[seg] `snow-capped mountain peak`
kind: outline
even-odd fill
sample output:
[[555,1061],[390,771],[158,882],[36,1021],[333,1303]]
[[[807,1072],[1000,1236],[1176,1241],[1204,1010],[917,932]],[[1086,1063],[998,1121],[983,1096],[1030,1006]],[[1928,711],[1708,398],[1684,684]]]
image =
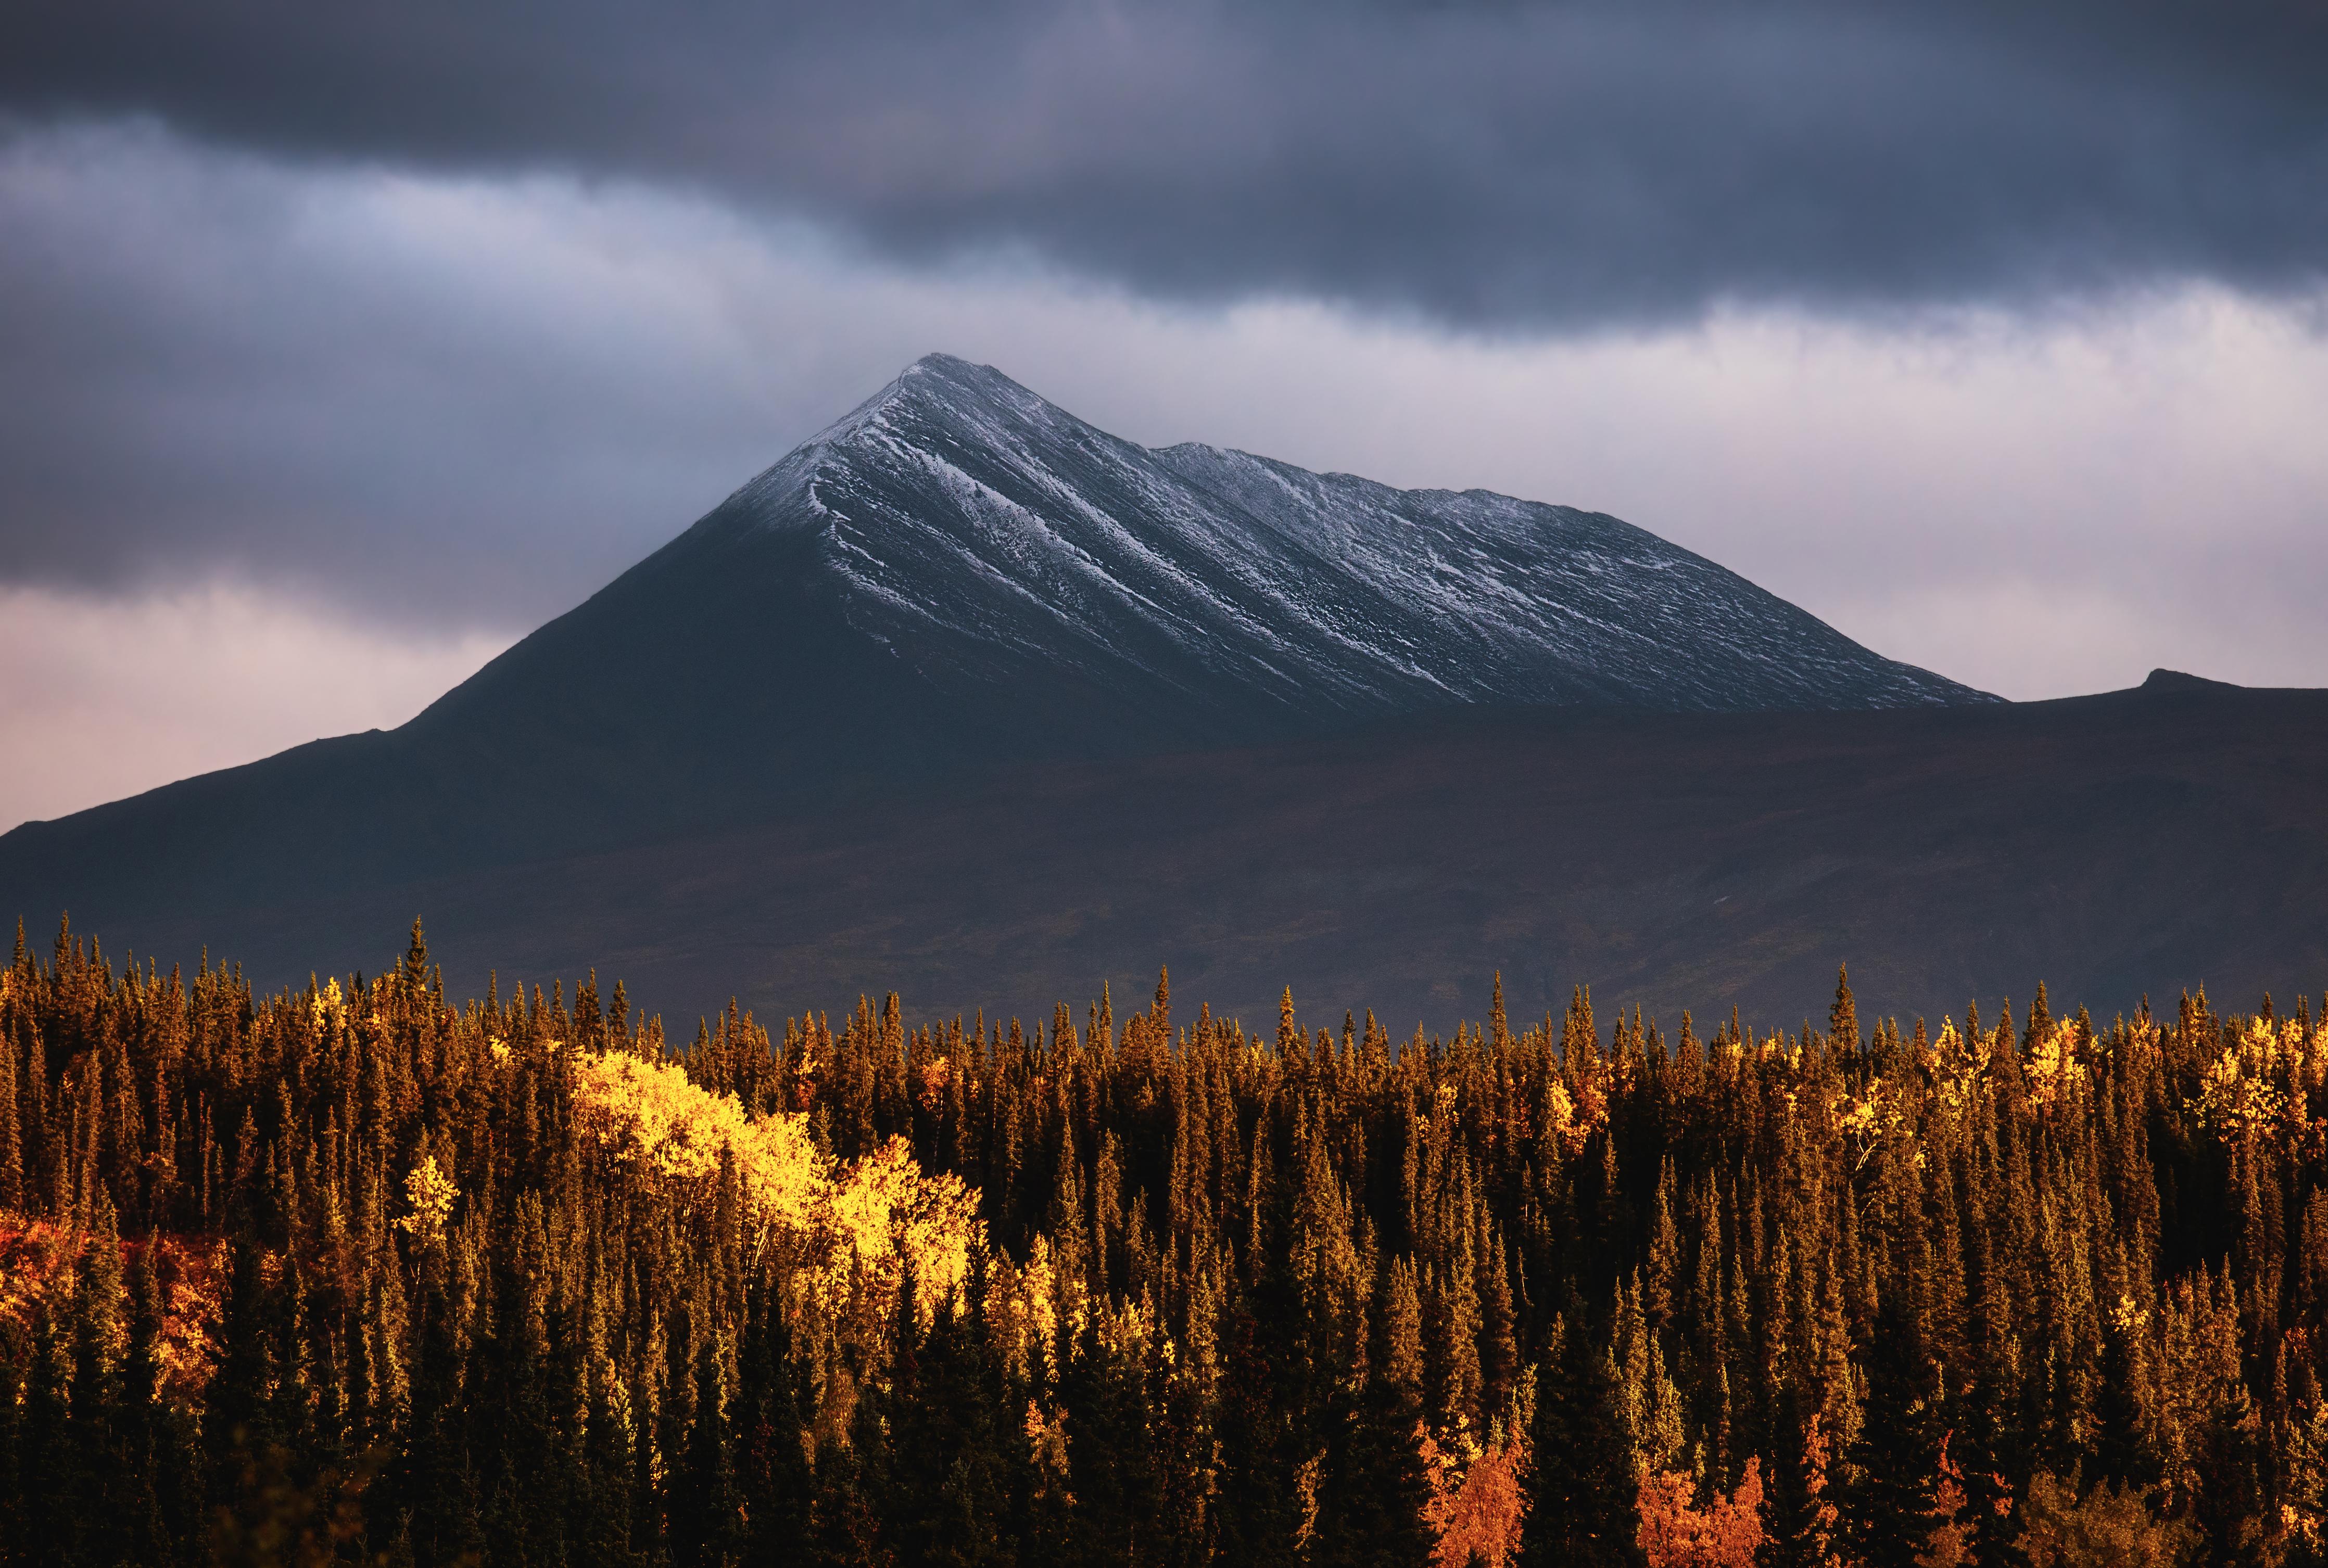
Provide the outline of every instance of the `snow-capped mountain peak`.
[[1404,490],[1197,443],[1150,450],[1093,428],[990,368],[933,354],[741,490],[698,527],[704,535],[804,534],[817,540],[815,569],[853,627],[936,677],[1012,688],[1065,675],[1075,687],[1163,705],[1235,732],[1464,704],[1582,704],[1703,710],[1918,705],[1982,700],[1980,693],[1880,657],[1720,566],[1615,518],[1479,491]]

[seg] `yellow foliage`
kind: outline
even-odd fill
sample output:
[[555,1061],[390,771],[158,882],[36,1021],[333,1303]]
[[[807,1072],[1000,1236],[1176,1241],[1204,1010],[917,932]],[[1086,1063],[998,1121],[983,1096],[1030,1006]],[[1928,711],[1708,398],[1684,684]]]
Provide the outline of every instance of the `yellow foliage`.
[[1990,1051],[1986,1041],[1976,1038],[1968,1043],[1950,1017],[1947,1017],[1933,1047],[1933,1071],[1936,1092],[1941,1106],[1951,1115],[1960,1114],[1984,1092],[1990,1065]]
[[1065,1411],[1047,1416],[1031,1399],[1028,1404],[1023,1428],[1036,1468],[1046,1479],[1065,1480],[1069,1470]]
[[887,1293],[902,1283],[903,1266],[910,1263],[915,1278],[917,1305],[925,1320],[939,1302],[952,1297],[967,1280],[972,1249],[978,1242],[981,1227],[976,1216],[976,1199],[959,1179],[950,1174],[928,1175],[921,1171],[904,1139],[896,1137],[871,1154],[850,1165],[830,1192],[830,1213],[837,1241],[844,1241]]
[[2195,1108],[2201,1121],[2227,1141],[2235,1142],[2250,1130],[2263,1131],[2285,1119],[2301,1125],[2305,1091],[2320,1081],[2324,1031],[2316,1028],[2307,1032],[2292,1021],[2276,1023],[2256,1018],[2204,1070]]
[[[1014,1267],[1004,1255],[995,1257],[986,1311],[988,1326],[1007,1365],[1015,1376],[1026,1376],[1039,1356],[1053,1353],[1059,1345],[1059,1281],[1052,1265],[1048,1237],[1037,1234],[1025,1265]],[[1083,1302],[1079,1281],[1075,1283],[1070,1305],[1070,1333],[1079,1330]]]
[[1545,1098],[1549,1131],[1556,1137],[1564,1153],[1572,1159],[1581,1153],[1592,1134],[1607,1124],[1606,1097],[1588,1081],[1581,1084],[1578,1093],[1572,1095],[1564,1083],[1556,1078],[1550,1083]]
[[710,1093],[691,1081],[681,1068],[619,1052],[583,1053],[576,1058],[576,1097],[583,1125],[617,1163],[667,1179],[681,1190],[717,1181],[724,1167],[732,1170],[763,1238],[784,1237],[817,1270],[817,1286],[829,1304],[838,1303],[850,1288],[853,1264],[884,1300],[894,1300],[908,1265],[915,1275],[918,1310],[925,1320],[963,1285],[973,1250],[983,1244],[974,1196],[957,1177],[922,1171],[904,1140],[896,1139],[840,1170],[815,1146],[802,1112],[750,1116],[734,1096]]
[[2041,1108],[2049,1110],[2083,1087],[2085,1079],[2079,1052],[2079,1030],[2074,1021],[2066,1021],[2057,1023],[2032,1044],[2023,1066],[2032,1099]]
[[830,1162],[810,1141],[803,1115],[749,1118],[735,1096],[711,1094],[693,1083],[681,1068],[623,1053],[582,1053],[576,1058],[576,1096],[586,1125],[619,1162],[690,1182],[717,1177],[724,1156],[732,1162],[756,1212],[764,1219],[801,1229],[813,1223],[831,1186]]
[[1573,1099],[1564,1084],[1554,1079],[1549,1088],[1550,1129],[1571,1157],[1581,1152],[1586,1134],[1578,1127]]
[[445,1223],[459,1193],[449,1177],[440,1170],[433,1154],[427,1157],[408,1173],[405,1182],[408,1213],[394,1223],[424,1246],[433,1246],[442,1239]]
[[1898,1104],[1896,1095],[1887,1092],[1882,1078],[1871,1078],[1864,1097],[1839,1096],[1829,1106],[1837,1130],[1856,1150],[1854,1169],[1864,1166],[1878,1146],[1888,1139],[1912,1137],[1913,1131]]

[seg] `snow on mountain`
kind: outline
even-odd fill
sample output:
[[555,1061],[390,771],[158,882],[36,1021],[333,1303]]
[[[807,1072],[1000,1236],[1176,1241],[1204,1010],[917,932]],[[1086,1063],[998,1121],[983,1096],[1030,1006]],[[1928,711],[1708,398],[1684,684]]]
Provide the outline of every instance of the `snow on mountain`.
[[1474,704],[1619,705],[1678,710],[1871,708],[1994,700],[1932,673],[1882,658],[1721,566],[1614,518],[1481,491],[1405,490],[1197,443],[1150,450],[1096,430],[990,369],[934,354],[733,495],[673,549],[739,548],[756,537],[810,544],[806,567],[850,627],[925,675],[1000,688],[1047,678],[1170,709],[1235,732]]

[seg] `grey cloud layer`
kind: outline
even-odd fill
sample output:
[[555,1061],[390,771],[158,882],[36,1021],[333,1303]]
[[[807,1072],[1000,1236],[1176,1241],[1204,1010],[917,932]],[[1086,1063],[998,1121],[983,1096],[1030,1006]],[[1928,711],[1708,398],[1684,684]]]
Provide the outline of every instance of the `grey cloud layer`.
[[769,459],[785,424],[726,319],[716,265],[689,270],[683,257],[715,257],[732,236],[713,213],[640,198],[605,209],[554,189],[533,192],[367,174],[313,177],[253,160],[203,156],[163,135],[111,132],[23,138],[0,147],[0,579],[105,592],[221,577],[297,587],[384,621],[520,629],[571,604]]
[[908,258],[1015,247],[1150,294],[1193,299],[1292,294],[1490,330],[1686,317],[1720,300],[1835,308],[2029,299],[2193,275],[2263,291],[2309,286],[2328,263],[2328,10],[2292,0],[1923,6],[1696,0],[1534,5],[934,4],[934,0],[868,0],[845,6],[559,0],[478,6],[452,0],[220,0],[197,7],[164,0],[36,1],[0,53],[0,100],[23,117],[152,114],[202,136],[294,154],[498,170],[540,167],[699,183],[728,197],[821,218]]

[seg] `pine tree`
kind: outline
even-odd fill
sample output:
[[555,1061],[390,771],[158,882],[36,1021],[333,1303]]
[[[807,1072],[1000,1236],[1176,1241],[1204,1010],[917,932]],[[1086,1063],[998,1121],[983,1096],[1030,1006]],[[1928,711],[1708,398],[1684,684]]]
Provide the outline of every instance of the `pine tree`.
[[71,1388],[68,1410],[72,1440],[67,1463],[65,1506],[73,1517],[79,1548],[89,1563],[108,1563],[121,1560],[128,1545],[122,1528],[127,1520],[117,1496],[126,1480],[120,1435],[122,1394],[116,1341],[124,1310],[120,1251],[111,1200],[100,1188],[92,1205],[95,1224],[82,1251],[71,1309],[73,1332]]
[[454,1315],[456,1304],[446,1286],[447,1262],[441,1248],[430,1251],[422,1261],[422,1285],[416,1305],[418,1342],[410,1377],[410,1418],[393,1481],[402,1510],[407,1511],[408,1541],[416,1560],[422,1564],[452,1563],[483,1548],[474,1470],[470,1461],[462,1395],[465,1359]]
[[1140,1564],[1157,1560],[1156,1511],[1161,1494],[1140,1367],[1106,1343],[1094,1315],[1075,1343],[1060,1381],[1060,1396],[1067,1416],[1067,1461],[1075,1495],[1072,1554],[1075,1560]]
[[27,1563],[70,1565],[80,1562],[81,1520],[75,1513],[70,1464],[74,1433],[70,1423],[70,1372],[66,1331],[42,1302],[34,1308],[29,1374],[25,1380],[18,1444],[17,1561]]
[[950,1301],[939,1306],[928,1334],[913,1355],[910,1398],[902,1384],[892,1434],[895,1486],[884,1513],[893,1525],[900,1563],[939,1568],[988,1568],[1014,1561],[1016,1546],[1010,1500],[1025,1485],[1022,1438],[1007,1424],[1005,1388],[976,1310],[962,1315]]
[[138,1249],[130,1274],[130,1321],[121,1377],[122,1453],[121,1522],[128,1562],[164,1564],[182,1558],[183,1545],[193,1534],[184,1433],[164,1389],[164,1310],[156,1259],[162,1243],[155,1234]]
[[29,1360],[30,1348],[14,1321],[0,1324],[0,1564],[15,1563],[17,1555],[8,1544],[25,1540],[30,1527],[21,1463],[25,1414],[23,1379],[19,1368]]
[[[21,1209],[24,1204],[24,1167],[20,1117],[19,1067],[14,1020],[8,1008],[0,1007],[0,1211]],[[13,975],[23,968],[21,954]]]
[[[2313,1005],[2225,1015],[2202,995],[2103,1028],[2042,994],[2026,1024],[1863,1029],[1842,972],[1826,1028],[1762,1040],[1733,1016],[1708,1049],[1625,1009],[1604,1057],[1587,996],[1516,1033],[1504,1012],[1393,1052],[1376,1021],[1309,1034],[1283,1001],[1277,1045],[1199,1007],[1184,1031],[1166,990],[1120,1028],[1103,994],[1082,1036],[1069,1018],[906,1029],[901,1001],[788,1022],[781,1057],[737,1005],[681,1053],[587,978],[453,1008],[418,934],[388,972],[257,997],[237,970],[204,963],[189,982],[115,964],[66,927],[50,965],[20,954],[0,986],[0,1199],[14,1134],[16,1207],[0,1221],[0,1563],[249,1562],[301,1531],[343,1558],[624,1564],[688,1562],[1152,1563],[1414,1562],[1512,1458],[1494,1423],[1533,1408],[1533,1561],[1632,1561],[1635,1466],[1656,1475],[1657,1539],[1719,1515],[1750,1473],[1762,1489],[1765,1563],[2014,1563],[2076,1534],[2216,1560],[2299,1562],[2328,1532],[2328,1170]],[[625,1110],[592,1086],[605,1049],[660,1078]],[[934,1260],[952,1287],[934,1313],[899,1308],[897,1284]],[[778,1112],[803,1116],[799,1158],[753,1163],[790,1134]],[[1428,1421],[1446,1466],[1428,1492],[1416,1433]],[[906,1164],[860,1166],[892,1134],[910,1139]],[[934,1171],[967,1181],[965,1231]],[[1576,1292],[1615,1309],[1587,1330]],[[652,1117],[686,1135],[650,1152]],[[768,1182],[818,1189],[771,1205]]]
[[1303,1523],[1300,1473],[1303,1459],[1291,1410],[1279,1394],[1285,1380],[1286,1347],[1272,1327],[1281,1323],[1289,1307],[1281,1283],[1281,1270],[1265,1270],[1261,1286],[1227,1310],[1222,1339],[1223,1374],[1216,1420],[1220,1461],[1216,1506],[1219,1558],[1224,1561],[1270,1566],[1298,1563]]
[[1781,1397],[1776,1435],[1781,1448],[1771,1468],[1764,1505],[1765,1540],[1757,1556],[1763,1568],[1840,1568],[1838,1516],[1832,1490],[1832,1437],[1825,1415],[1806,1387],[1790,1386]]
[[1861,1050],[1862,1040],[1854,995],[1848,981],[1847,966],[1839,966],[1835,995],[1830,1012],[1829,1039],[1833,1049],[1842,1059],[1847,1062],[1855,1059]]

